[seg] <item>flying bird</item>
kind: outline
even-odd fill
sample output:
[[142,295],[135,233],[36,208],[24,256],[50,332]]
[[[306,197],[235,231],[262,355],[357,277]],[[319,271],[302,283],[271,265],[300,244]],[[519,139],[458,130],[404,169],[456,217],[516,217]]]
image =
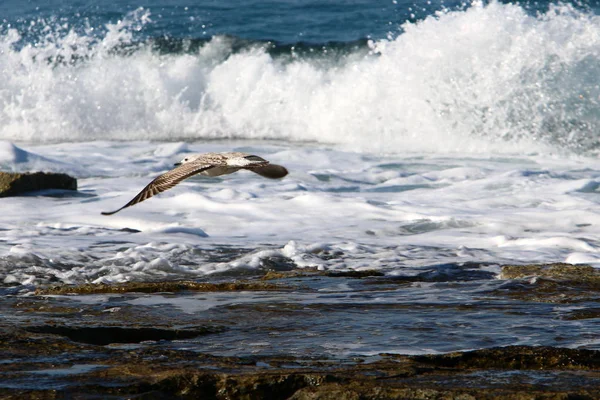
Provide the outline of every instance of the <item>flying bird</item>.
[[124,206],[112,212],[102,212],[103,215],[111,215],[116,213],[125,208],[132,206],[145,200],[157,194],[172,188],[180,182],[194,175],[199,174],[212,177],[229,174],[233,173],[241,169],[246,169],[266,178],[273,179],[277,179],[286,176],[288,172],[286,168],[276,164],[272,164],[261,157],[240,152],[225,152],[223,153],[210,153],[190,155],[186,156],[180,163],[176,163],[173,169],[157,177],[146,186],[143,190]]

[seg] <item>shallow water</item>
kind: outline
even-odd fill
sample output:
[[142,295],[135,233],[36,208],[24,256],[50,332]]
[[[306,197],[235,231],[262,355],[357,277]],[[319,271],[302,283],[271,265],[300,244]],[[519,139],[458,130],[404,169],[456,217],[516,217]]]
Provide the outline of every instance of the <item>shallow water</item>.
[[[53,333],[69,337],[76,342],[102,344],[105,327],[123,330],[109,334],[121,339],[110,346],[121,348],[155,346],[166,349],[189,350],[218,357],[289,356],[300,360],[316,359],[342,362],[375,361],[382,354],[435,354],[514,345],[600,349],[600,338],[595,330],[596,320],[593,315],[582,315],[581,310],[592,310],[597,301],[592,297],[583,298],[572,305],[566,297],[564,303],[522,298],[529,292],[538,290],[535,283],[484,279],[486,275],[482,272],[480,277],[467,280],[448,277],[429,281],[404,277],[366,277],[362,279],[313,275],[284,278],[273,282],[281,285],[281,290],[227,292],[76,295],[49,295],[7,298],[2,304],[2,316],[5,323],[21,326],[32,332]],[[161,333],[143,333],[146,328],[164,328],[180,330],[201,328],[209,331],[173,340],[157,340]],[[564,294],[572,294],[572,290],[564,287]],[[475,264],[470,270],[481,271]]]

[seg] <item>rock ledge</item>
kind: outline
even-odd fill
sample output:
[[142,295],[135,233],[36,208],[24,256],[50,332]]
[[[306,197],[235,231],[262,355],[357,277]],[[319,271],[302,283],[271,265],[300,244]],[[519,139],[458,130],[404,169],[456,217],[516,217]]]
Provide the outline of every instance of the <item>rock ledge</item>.
[[0,197],[17,196],[29,192],[51,189],[70,190],[77,190],[77,180],[69,175],[61,173],[47,173],[43,172],[27,173],[16,173],[0,172]]

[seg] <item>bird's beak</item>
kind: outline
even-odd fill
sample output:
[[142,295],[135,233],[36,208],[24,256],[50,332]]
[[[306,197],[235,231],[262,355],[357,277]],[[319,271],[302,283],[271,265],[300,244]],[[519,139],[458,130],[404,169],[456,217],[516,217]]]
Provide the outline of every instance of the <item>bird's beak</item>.
[[178,166],[182,164],[180,163],[175,163],[174,166]]

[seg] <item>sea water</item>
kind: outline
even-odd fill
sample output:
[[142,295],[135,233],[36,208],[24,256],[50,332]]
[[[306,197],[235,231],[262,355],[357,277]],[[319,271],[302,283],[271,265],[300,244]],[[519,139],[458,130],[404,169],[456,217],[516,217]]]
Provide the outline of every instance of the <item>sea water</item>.
[[[80,190],[0,199],[0,285],[6,293],[28,292],[41,285],[238,277],[270,269],[377,270],[391,277],[430,274],[461,280],[469,264],[477,271],[476,289],[494,285],[502,264],[557,262],[600,264],[599,162],[600,94],[600,20],[598,4],[478,2],[471,3],[339,1],[207,2],[193,5],[180,1],[118,2],[114,3],[55,1],[43,4],[10,1],[0,4],[0,169],[6,171],[50,171],[67,173],[77,178]],[[217,178],[195,177],[160,195],[108,217],[99,213],[120,208],[157,176],[190,153],[243,150],[287,167],[291,173],[282,180],[266,180],[247,171]],[[444,292],[425,285],[410,295],[443,302]]]

